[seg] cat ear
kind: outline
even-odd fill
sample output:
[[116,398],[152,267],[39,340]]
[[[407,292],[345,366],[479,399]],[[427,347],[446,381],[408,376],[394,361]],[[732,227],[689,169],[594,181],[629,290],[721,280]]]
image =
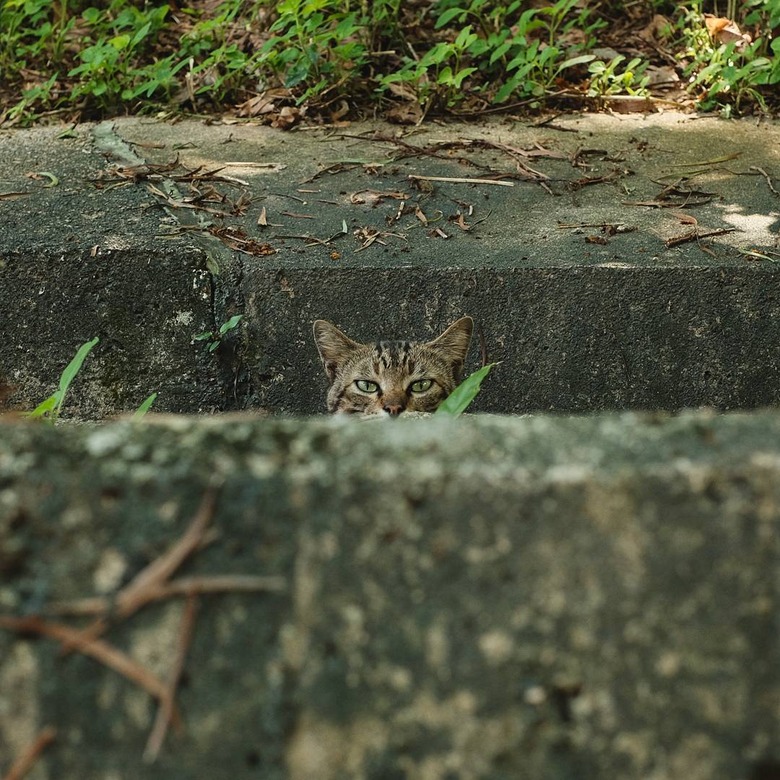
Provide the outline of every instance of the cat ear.
[[428,346],[438,349],[453,366],[455,375],[459,374],[463,367],[469,347],[473,329],[473,321],[471,317],[464,316],[451,325],[436,339],[428,343]]
[[327,376],[332,383],[339,368],[351,354],[360,345],[353,341],[331,323],[324,320],[318,320],[313,323],[314,339],[324,366]]

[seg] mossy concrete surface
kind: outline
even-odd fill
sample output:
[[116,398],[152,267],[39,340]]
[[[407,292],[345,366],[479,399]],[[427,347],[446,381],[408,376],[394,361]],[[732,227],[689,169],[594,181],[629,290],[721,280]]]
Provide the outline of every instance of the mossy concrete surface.
[[[99,595],[109,597],[179,540],[211,489],[216,502],[204,543],[171,576],[248,575],[272,578],[266,591],[202,595],[176,699],[183,728],[172,728],[155,763],[141,759],[155,716],[155,701],[135,684],[79,652],[63,654],[57,641],[0,629],[0,772],[48,724],[58,732],[30,775],[33,780],[218,777],[305,780],[547,780],[614,778],[629,780],[757,780],[780,772],[780,592],[780,413],[757,413],[513,418],[483,417],[374,422],[233,417],[205,419],[178,418],[54,428],[4,420],[0,429],[0,615],[42,615],[73,627],[84,619],[50,613],[53,605]],[[180,642],[183,600],[172,596],[111,624],[103,638],[164,680],[171,675]]]
[[[475,339],[469,367],[486,358],[501,361],[477,402],[481,411],[508,412],[697,407],[742,408],[775,404],[779,399],[780,281],[778,249],[780,128],[776,122],[729,121],[665,112],[646,116],[571,115],[534,123],[503,120],[406,128],[374,123],[277,131],[249,121],[164,123],[141,117],[68,129],[0,130],[0,375],[17,388],[12,403],[28,409],[48,395],[79,343],[101,336],[65,407],[65,414],[92,419],[135,408],[150,392],[159,391],[157,410],[181,412],[253,408],[294,414],[324,410],[324,381],[310,333],[313,319],[329,318],[355,338],[431,338],[464,312],[474,316],[485,342]],[[192,336],[215,329],[239,312],[244,318],[212,354]]]

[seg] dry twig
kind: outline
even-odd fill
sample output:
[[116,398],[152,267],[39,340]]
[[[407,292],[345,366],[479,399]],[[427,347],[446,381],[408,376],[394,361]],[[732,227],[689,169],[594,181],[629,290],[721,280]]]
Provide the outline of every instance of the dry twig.
[[[210,487],[206,491],[194,518],[182,537],[165,553],[146,567],[126,586],[118,594],[115,603],[115,614],[118,619],[125,619],[150,602],[157,600],[157,595],[164,587],[170,577],[189,555],[197,549],[203,540],[206,528],[213,515],[216,501],[216,488]],[[81,644],[102,635],[108,626],[107,616],[102,616],[77,635]]]
[[187,653],[189,649],[194,631],[198,602],[196,596],[189,596],[184,608],[180,630],[177,651],[165,696],[161,699],[154,725],[150,733],[144,753],[144,760],[148,763],[153,763],[158,756],[175,711],[175,695],[183,671]]
[[46,621],[37,616],[19,617],[0,615],[0,627],[22,633],[34,633],[58,640],[67,647],[91,657],[135,683],[154,697],[161,700],[166,694],[165,685],[153,674],[117,648],[103,640],[91,638],[78,630],[62,624]]
[[55,728],[51,726],[47,726],[40,732],[36,738],[18,757],[11,766],[5,775],[4,780],[22,780],[33,767],[42,753],[49,744],[56,738],[57,732]]
[[408,177],[411,180],[426,181],[433,181],[453,183],[477,184],[496,185],[510,187],[515,187],[514,183],[501,180],[474,178],[456,177],[428,176],[409,174]]
[[669,248],[683,244],[692,241],[697,241],[704,238],[730,233],[736,231],[736,228],[725,228],[704,232],[699,232],[698,228],[681,235],[665,240],[666,247]]
[[763,175],[767,182],[768,186],[770,190],[775,196],[780,197],[780,192],[777,191],[773,185],[772,179],[767,172],[763,169],[757,166],[751,166],[750,169],[751,171],[755,171],[760,174]]

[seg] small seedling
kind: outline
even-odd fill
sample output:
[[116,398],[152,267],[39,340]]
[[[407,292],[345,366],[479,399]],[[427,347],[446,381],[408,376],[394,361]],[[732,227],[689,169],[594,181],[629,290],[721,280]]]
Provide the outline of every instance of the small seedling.
[[80,370],[84,361],[89,353],[99,341],[98,336],[93,339],[81,345],[74,357],[61,374],[57,391],[43,401],[31,412],[26,415],[30,418],[42,418],[53,423],[58,419],[65,397],[72,382]]
[[207,352],[214,352],[221,344],[225,335],[237,327],[244,315],[239,314],[233,316],[221,325],[217,331],[205,331],[194,336],[193,339],[196,341],[208,341]]
[[435,414],[445,416],[456,417],[461,415],[468,407],[480,392],[482,382],[497,363],[491,363],[484,366],[465,379],[444,401],[436,410]]

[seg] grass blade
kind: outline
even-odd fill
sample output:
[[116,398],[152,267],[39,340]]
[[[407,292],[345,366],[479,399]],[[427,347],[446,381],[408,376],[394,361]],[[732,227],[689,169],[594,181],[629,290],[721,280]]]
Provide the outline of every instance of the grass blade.
[[154,392],[147,397],[133,414],[133,419],[136,420],[141,419],[149,410],[151,408],[157,397],[158,393]]
[[445,416],[458,416],[465,411],[480,391],[482,382],[497,363],[491,363],[484,366],[465,379],[444,401],[437,409],[435,414]]
[[55,394],[57,401],[55,411],[55,416],[59,413],[65,397],[70,385],[82,366],[84,361],[89,353],[99,341],[98,336],[93,339],[81,345],[73,359],[63,371],[60,378],[59,389]]

